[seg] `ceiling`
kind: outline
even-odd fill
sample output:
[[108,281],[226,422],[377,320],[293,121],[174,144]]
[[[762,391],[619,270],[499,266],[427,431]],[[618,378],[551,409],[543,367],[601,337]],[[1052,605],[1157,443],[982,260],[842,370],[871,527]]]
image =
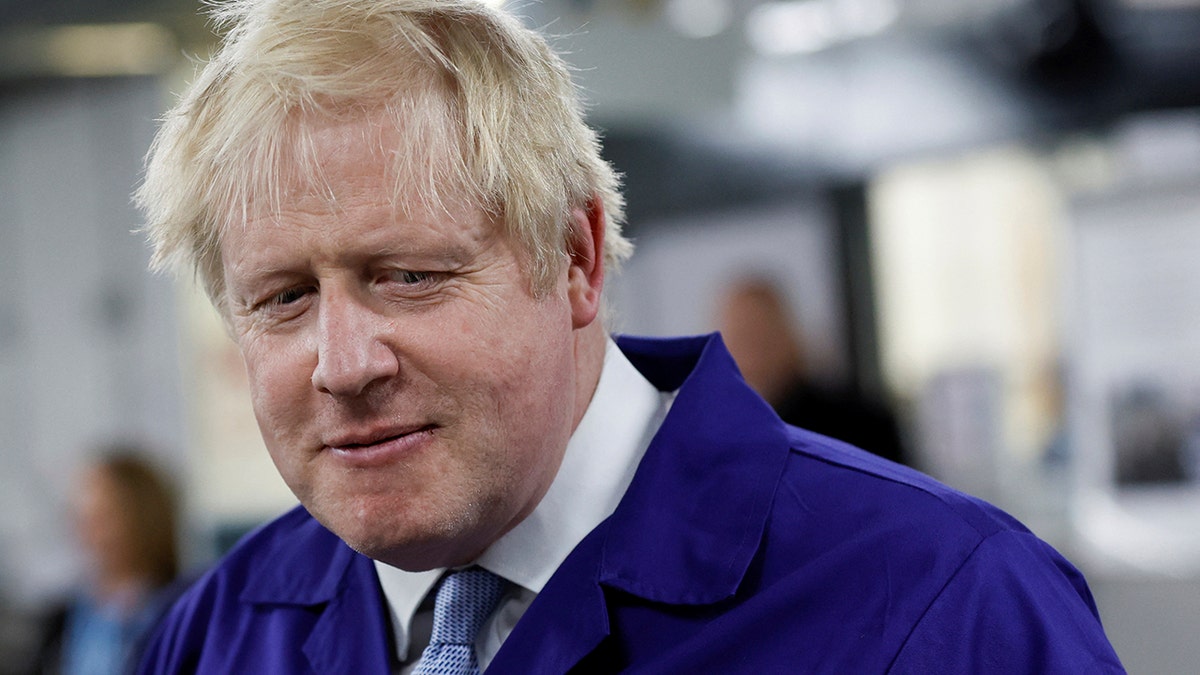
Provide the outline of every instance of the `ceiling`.
[[[839,11],[868,5],[893,7],[896,17],[881,34],[854,38],[859,44],[901,39],[960,63],[1001,97],[1012,118],[1015,112],[1048,132],[1106,126],[1131,113],[1173,108],[1200,108],[1200,0],[793,0],[793,4]],[[636,41],[637,56],[650,62],[676,59],[679,68],[738,71],[713,62],[737,59],[778,62],[780,68],[807,67],[815,61],[833,64],[829,72],[839,72],[838,60],[861,69],[866,51],[853,44],[833,44],[821,54],[784,56],[756,55],[740,27],[765,0],[523,0],[522,11],[535,13],[535,20],[572,14],[560,24],[598,31],[601,23],[618,18],[616,31],[581,49],[599,53],[616,37]],[[0,86],[31,76],[46,77],[47,71],[8,68],[22,52],[13,36],[65,24],[152,22],[165,28],[176,40],[169,54],[202,53],[212,39],[197,0],[0,0]],[[729,18],[725,39],[711,38],[707,44],[724,44],[724,50],[667,54],[664,45],[687,40],[672,34],[671,5],[698,2],[727,6]],[[659,119],[659,128],[615,125],[608,136],[615,146],[627,138],[632,149],[645,149],[645,133],[673,146],[676,152],[698,152],[695,139],[683,143],[669,132],[680,125]],[[668,105],[696,94],[686,91],[658,94],[662,101],[641,102],[644,109],[672,121],[679,118]],[[597,61],[589,72],[586,53],[579,53],[585,62],[582,74],[607,73],[622,79],[631,70]],[[863,100],[887,100],[898,92],[876,79],[863,85],[883,88],[860,93]],[[747,185],[764,181],[761,161],[749,163]],[[715,148],[724,168],[738,161],[727,148]],[[610,85],[610,93],[627,94],[632,88],[628,80]],[[765,175],[796,175],[796,170],[771,167]],[[887,65],[888,52],[875,49],[877,63]],[[621,22],[636,29],[636,38],[620,28]],[[710,164],[709,154],[702,154],[696,165]],[[836,156],[847,157],[845,149],[834,145]],[[884,128],[884,139],[898,135]]]
[[[792,5],[821,6],[840,11],[868,6],[890,6],[896,18],[889,31],[913,33],[964,50],[986,66],[1033,90],[1043,89],[1047,96],[1063,95],[1078,96],[1083,84],[1097,91],[1090,95],[1105,99],[1107,107],[1200,105],[1200,0],[800,0]],[[198,0],[0,0],[0,30],[7,34],[30,26],[141,21],[154,21],[169,27],[184,46],[210,40]],[[733,28],[766,3],[762,0],[542,0],[576,13],[621,12],[640,17],[670,17],[672,7],[725,7]],[[663,30],[671,30],[668,20],[659,20]]]

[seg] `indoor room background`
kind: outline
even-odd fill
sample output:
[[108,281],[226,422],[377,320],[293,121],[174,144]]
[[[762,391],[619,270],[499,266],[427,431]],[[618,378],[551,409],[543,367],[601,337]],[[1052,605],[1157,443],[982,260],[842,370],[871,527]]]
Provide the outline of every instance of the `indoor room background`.
[[[544,28],[573,67],[608,157],[624,176],[635,256],[608,284],[612,327],[621,332],[661,335],[714,331],[721,291],[746,275],[772,278],[783,288],[813,376],[886,400],[896,412],[914,466],[1011,511],[1080,566],[1092,584],[1109,637],[1131,673],[1195,673],[1200,657],[1200,319],[1200,0],[513,0],[511,7],[531,25]],[[296,503],[271,465],[252,418],[239,355],[191,280],[152,275],[131,196],[158,119],[214,41],[196,0],[0,0],[0,433],[0,673],[17,672],[40,609],[78,579],[81,555],[71,540],[69,517],[75,474],[97,449],[117,441],[146,446],[182,489],[188,566],[200,570],[242,533]]]

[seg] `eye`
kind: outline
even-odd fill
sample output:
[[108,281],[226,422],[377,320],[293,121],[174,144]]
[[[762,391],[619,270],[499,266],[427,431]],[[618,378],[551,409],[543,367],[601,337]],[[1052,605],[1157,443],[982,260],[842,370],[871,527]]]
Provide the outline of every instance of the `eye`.
[[383,281],[411,289],[428,289],[436,285],[445,275],[437,272],[402,269],[386,270],[381,276]]
[[449,276],[446,272],[385,267],[375,271],[372,283],[376,291],[397,301],[430,301],[438,296]]
[[429,281],[432,275],[427,272],[423,272],[408,270],[400,270],[392,274],[394,278],[402,283],[415,285]]
[[303,287],[296,287],[285,290],[271,297],[265,304],[275,306],[284,306],[292,304],[298,301],[306,295],[311,289]]
[[296,286],[288,288],[266,298],[255,306],[255,310],[270,312],[274,312],[288,308],[297,303],[314,290],[311,286]]

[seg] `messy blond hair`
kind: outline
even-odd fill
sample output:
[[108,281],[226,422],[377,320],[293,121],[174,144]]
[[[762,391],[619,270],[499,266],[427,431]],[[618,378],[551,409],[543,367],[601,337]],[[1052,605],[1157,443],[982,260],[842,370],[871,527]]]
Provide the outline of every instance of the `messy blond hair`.
[[605,263],[615,268],[633,249],[621,233],[623,205],[614,171],[600,156],[597,134],[585,124],[579,99],[565,64],[538,35],[508,15],[471,0],[229,0],[211,10],[218,29],[226,32],[222,45],[165,119],[148,155],[145,179],[134,197],[146,216],[145,230],[154,248],[152,265],[157,269],[194,269],[214,304],[225,314],[220,242],[225,229],[266,208],[278,210],[298,184],[320,186],[320,161],[312,153],[308,126],[313,120],[359,119],[378,112],[396,129],[403,129],[401,149],[378,149],[391,158],[397,203],[415,194],[425,207],[442,204],[445,197],[463,198],[498,218],[526,255],[534,292],[547,291],[560,261],[569,253],[570,213],[601,203],[605,220]]

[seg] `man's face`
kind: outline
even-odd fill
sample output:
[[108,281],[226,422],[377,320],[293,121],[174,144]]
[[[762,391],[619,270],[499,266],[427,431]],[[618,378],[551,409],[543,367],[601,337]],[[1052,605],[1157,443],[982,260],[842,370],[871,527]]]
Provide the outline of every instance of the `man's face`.
[[314,127],[315,148],[337,208],[312,190],[289,201],[280,213],[250,219],[245,227],[229,227],[221,245],[231,323],[246,364],[257,421],[276,467],[305,507],[327,528],[367,555],[410,570],[465,563],[527,515],[541,499],[554,476],[576,419],[577,367],[567,263],[546,297],[534,297],[524,263],[496,221],[477,208],[450,205],[447,210],[397,209],[392,205],[393,179],[386,177],[380,153],[362,147],[369,127],[363,121]]

